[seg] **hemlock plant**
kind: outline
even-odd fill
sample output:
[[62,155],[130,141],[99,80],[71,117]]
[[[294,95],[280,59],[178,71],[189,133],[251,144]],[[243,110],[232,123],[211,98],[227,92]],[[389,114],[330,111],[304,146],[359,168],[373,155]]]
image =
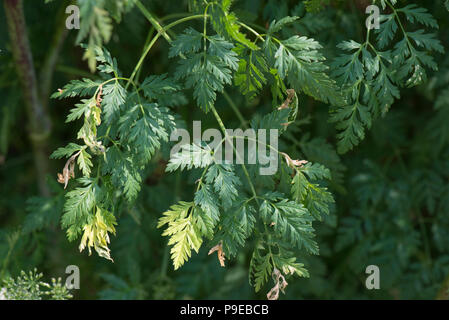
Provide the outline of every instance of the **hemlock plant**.
[[[275,96],[274,110],[250,122],[250,128],[288,130],[288,124],[296,119],[298,105],[296,92],[309,95],[320,101],[338,104],[344,101],[335,82],[329,77],[319,43],[311,38],[294,36],[282,40],[276,33],[286,25],[296,22],[297,17],[287,17],[271,23],[265,35],[261,35],[237,19],[231,11],[231,1],[219,1],[196,6],[202,13],[179,20],[159,30],[158,35],[164,35],[170,45],[168,56],[178,64],[173,74],[148,75],[139,85],[134,75],[139,71],[139,63],[129,78],[123,77],[117,62],[106,49],[93,44],[85,48],[95,53],[96,65],[102,79],[96,82],[86,79],[73,81],[52,96],[56,98],[83,97],[67,117],[67,122],[83,119],[83,125],[76,136],[85,143],[80,145],[73,142],[53,153],[52,158],[68,158],[58,181],[66,187],[75,176],[76,166],[83,176],[74,181],[77,186],[67,193],[61,222],[70,241],[81,238],[80,251],[94,249],[100,256],[113,261],[109,247],[110,234],[115,234],[117,200],[123,198],[130,204],[135,201],[141,188],[142,171],[168,141],[171,132],[178,126],[173,109],[177,104],[176,96],[192,88],[195,104],[206,113],[212,113],[226,140],[234,139],[228,136],[225,125],[215,107],[216,96],[224,91],[225,85],[234,85],[253,98],[267,84]],[[313,222],[322,220],[329,212],[328,205],[334,202],[333,197],[319,181],[331,178],[330,170],[316,163],[293,161],[287,154],[276,150],[282,161],[276,175],[260,178],[254,165],[223,164],[211,155],[212,151],[193,144],[190,148],[199,148],[199,152],[180,153],[171,157],[167,166],[167,172],[186,169],[203,169],[196,183],[193,199],[172,205],[159,220],[157,227],[164,227],[163,236],[168,236],[171,256],[175,270],[179,268],[207,241],[211,247],[216,245],[221,265],[225,259],[232,259],[250,238],[255,242],[249,270],[251,280],[257,292],[275,273],[308,277],[308,272],[295,256],[295,251],[302,250],[311,254],[318,254],[318,245],[314,239]],[[204,22],[201,32],[189,27],[172,39],[167,33],[171,25],[199,18]],[[287,87],[291,87],[293,94],[282,109],[275,105],[278,98],[283,100]],[[257,36],[252,42],[241,30],[249,30]],[[148,53],[153,42],[150,42],[143,56]],[[142,8],[147,17],[151,14]]]
[[[210,254],[201,261],[211,261],[230,272],[244,271],[254,289],[270,299],[276,299],[298,280],[294,277],[311,278],[301,282],[307,296],[336,297],[337,284],[347,279],[344,268],[361,277],[367,264],[388,264],[383,285],[406,291],[407,280],[395,284],[395,278],[424,269],[442,281],[444,260],[449,257],[445,248],[447,183],[447,133],[442,118],[447,119],[448,91],[439,88],[448,83],[447,60],[441,58],[445,51],[437,33],[440,25],[428,10],[415,3],[394,0],[364,1],[348,4],[344,1],[261,1],[261,18],[247,10],[254,1],[208,0],[181,1],[175,9],[171,4],[154,5],[140,0],[95,1],[79,0],[81,23],[74,42],[85,50],[83,56],[91,73],[71,80],[51,96],[71,108],[66,114],[66,124],[77,130],[69,142],[52,153],[51,159],[65,159],[57,177],[60,187],[52,183],[53,197],[33,197],[29,202],[29,215],[24,224],[23,234],[35,232],[59,219],[69,241],[76,241],[80,252],[88,251],[126,268],[142,270],[149,253],[138,254],[150,248],[145,244],[159,228],[169,247],[160,258],[171,260],[174,270],[181,275],[201,249]],[[234,146],[240,138],[250,145],[250,137],[229,135],[227,129],[276,129],[279,133],[278,148],[262,141],[278,159],[278,170],[272,175],[260,175],[260,164],[218,162],[214,150],[205,143],[192,142],[170,157],[171,135],[178,128],[189,128],[192,120],[204,120],[206,127],[220,129],[223,138],[220,143]],[[406,123],[407,110],[395,111],[395,105],[412,88],[438,95],[433,116],[423,124],[423,137],[416,137],[416,148],[428,138],[436,144],[425,156],[413,147],[402,156],[408,138],[406,132],[418,122],[415,118]],[[128,15],[146,19],[150,29],[141,53],[108,49],[121,34],[115,29],[134,26],[126,19]],[[102,276],[116,289],[100,293],[105,297],[122,297],[125,291],[132,297],[145,297],[139,284],[132,288],[120,278],[109,273]],[[156,293],[172,298],[173,282],[168,275],[167,262],[162,262],[159,277],[151,282]],[[364,4],[380,6],[380,29],[366,29]],[[372,144],[393,148],[380,158],[363,145],[365,138]],[[346,297],[358,290],[355,275],[345,288]],[[348,30],[355,24],[357,31],[337,35],[332,26]],[[323,275],[334,263],[336,269],[326,285]],[[157,17],[154,12],[168,8],[168,18]],[[186,280],[196,270],[186,269]],[[366,156],[357,156],[359,144]],[[176,14],[181,7],[190,12]],[[353,9],[350,13],[344,12],[345,5]],[[319,258],[323,242],[324,256]],[[445,71],[437,71],[440,63]]]

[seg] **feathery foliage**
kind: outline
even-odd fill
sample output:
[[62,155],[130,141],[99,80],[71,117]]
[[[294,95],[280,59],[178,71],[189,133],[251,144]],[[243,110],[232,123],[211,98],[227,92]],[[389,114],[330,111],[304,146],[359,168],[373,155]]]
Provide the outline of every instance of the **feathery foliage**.
[[[33,266],[58,272],[68,260],[83,267],[83,280],[90,283],[79,291],[79,298],[125,299],[322,298],[330,299],[409,298],[448,298],[448,277],[449,141],[449,60],[445,57],[448,1],[438,1],[242,0],[193,0],[169,1],[121,0],[76,0],[81,12],[80,30],[69,31],[65,45],[43,41],[50,23],[30,24],[29,35],[37,72],[55,69],[50,103],[45,95],[46,74],[39,75],[35,88],[41,104],[48,105],[53,125],[51,136],[15,129],[37,117],[28,106],[22,79],[17,76],[10,44],[0,56],[0,95],[4,97],[0,115],[0,280],[8,279]],[[35,195],[32,163],[46,160],[35,147],[57,146],[47,165],[52,173],[47,180],[50,195]],[[8,298],[44,298],[43,293],[27,283],[44,287],[36,274],[7,281]],[[375,264],[381,269],[381,290],[367,290],[362,284],[366,266]],[[41,1],[33,12],[26,11],[26,20],[53,16],[60,2]],[[378,5],[381,14],[379,29],[366,29],[368,4]],[[68,298],[63,286],[55,281],[55,297]],[[6,39],[6,28],[0,28],[0,39]],[[61,53],[58,63],[52,65],[59,49]],[[101,258],[87,257],[94,251]],[[204,131],[197,132],[199,120]]]

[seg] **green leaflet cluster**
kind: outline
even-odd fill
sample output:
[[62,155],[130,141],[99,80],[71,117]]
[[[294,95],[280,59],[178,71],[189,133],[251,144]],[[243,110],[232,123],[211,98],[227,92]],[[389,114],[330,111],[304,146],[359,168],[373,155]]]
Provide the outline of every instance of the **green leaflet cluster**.
[[235,84],[239,86],[242,92],[251,98],[261,89],[268,79],[275,101],[282,100],[283,94],[286,90],[286,83],[297,92],[301,92],[317,100],[337,106],[343,104],[344,100],[335,81],[331,79],[327,73],[329,68],[324,64],[325,56],[319,51],[322,47],[316,40],[302,36],[296,35],[284,40],[276,38],[276,33],[299,18],[287,16],[278,21],[272,21],[264,38],[258,34],[256,41],[263,41],[261,50],[239,46],[236,50],[241,56],[238,71],[235,78]]
[[55,151],[51,158],[68,158],[62,173],[58,174],[58,181],[67,187],[71,179],[75,179],[76,164],[84,177],[77,179],[79,186],[67,193],[61,222],[63,228],[67,229],[67,236],[71,242],[81,235],[80,251],[87,247],[90,252],[93,247],[100,256],[112,260],[108,246],[110,241],[109,233],[115,234],[116,217],[119,203],[117,193],[131,203],[136,199],[142,182],[141,171],[150,161],[162,144],[168,141],[169,134],[175,127],[175,119],[168,107],[172,100],[160,98],[179,89],[178,85],[165,75],[151,76],[145,79],[138,89],[133,83],[134,90],[130,92],[121,84],[129,79],[121,77],[116,61],[106,50],[96,47],[96,59],[99,71],[103,79],[94,81],[87,79],[73,81],[52,96],[56,98],[86,96],[91,98],[84,99],[71,110],[67,118],[67,122],[82,119],[84,124],[79,131],[77,138],[83,141],[83,145],[72,143]]
[[325,58],[319,50],[323,47],[316,41],[303,36],[301,37],[295,35],[285,40],[278,40],[271,35],[280,30],[285,24],[293,22],[294,18],[287,17],[277,22],[273,21],[268,31],[268,35],[264,44],[264,50],[269,62],[276,68],[278,76],[283,80],[286,79],[290,86],[298,92],[302,92],[320,101],[334,105],[341,105],[343,101],[335,82],[327,74],[328,67],[323,62]]
[[[179,297],[211,298],[249,298],[241,271],[250,264],[250,283],[273,300],[288,286],[288,298],[446,298],[449,286],[448,266],[449,142],[449,58],[436,54],[439,47],[427,30],[436,25],[424,10],[408,4],[415,1],[341,1],[319,0],[298,1],[262,0],[263,8],[253,6],[255,0],[240,0],[238,16],[231,11],[231,1],[189,0],[195,13],[184,17],[178,1],[141,1],[158,15],[151,29],[148,14],[135,20],[142,10],[138,1],[76,0],[83,12],[81,35],[89,47],[89,67],[103,71],[86,79],[73,81],[54,96],[69,99],[57,104],[68,110],[70,125],[55,124],[59,134],[78,127],[79,140],[68,141],[52,157],[65,159],[57,180],[50,181],[54,196],[30,198],[22,229],[0,229],[0,252],[4,276],[19,264],[40,263],[52,247],[45,246],[53,233],[44,231],[61,218],[70,240],[79,240],[80,248],[118,262],[105,268],[106,274],[90,277],[93,287],[101,286],[100,299],[163,299]],[[169,160],[165,141],[174,123],[168,108],[185,117],[213,121],[215,105],[228,129],[240,121],[242,128],[280,129],[282,136],[276,153],[282,163],[274,176],[260,176],[258,165],[227,165],[215,162],[215,151],[205,145],[187,144]],[[16,191],[32,187],[26,166],[8,165],[17,150],[8,151],[8,146],[22,150],[29,146],[15,143],[19,137],[9,133],[21,101],[9,55],[2,55],[2,89],[6,94],[1,118],[0,167],[5,174],[1,204],[11,212],[5,223],[20,221],[24,210]],[[140,48],[143,32],[124,39],[139,24],[149,30],[144,52],[154,46],[156,55],[141,58],[147,68],[135,68],[129,80],[121,75],[116,62],[102,47],[114,36],[110,49],[119,51],[122,44]],[[343,182],[344,167],[333,147],[334,134],[326,122],[328,110],[300,93],[306,93],[327,102],[337,96],[342,88],[345,102],[334,101],[333,115],[341,134],[340,152],[359,143],[365,134],[366,141],[358,152],[343,156],[349,173]],[[144,70],[187,68],[196,57],[199,63],[192,66],[197,79],[189,91],[189,105],[178,109],[180,91],[186,89],[190,76],[180,73],[179,82],[173,80],[175,74],[147,76]],[[384,8],[380,30],[371,30],[366,41],[355,37],[364,26],[364,7],[372,2]],[[367,291],[360,283],[361,267],[370,264],[381,266],[382,290]],[[34,279],[29,283],[24,276],[10,283],[12,297],[38,298]],[[343,53],[332,65],[331,78],[336,79],[337,89],[326,93],[335,83],[325,74],[310,72],[312,66],[327,73],[320,42],[331,55]],[[439,23],[443,33],[449,0],[436,2],[416,1],[443,18]],[[119,15],[134,3],[138,4],[121,26],[112,32],[115,4]],[[188,51],[166,59],[164,38]],[[326,186],[339,193],[337,214],[326,215],[333,203]],[[80,61],[64,47],[62,64],[70,66]],[[198,82],[203,84],[206,99],[194,100],[192,93]],[[31,38],[38,59],[49,43]],[[177,36],[174,26],[181,27],[175,15],[192,27]],[[311,280],[290,284],[289,275],[306,277],[310,271]],[[424,64],[433,58],[440,63],[437,74]],[[165,270],[170,249],[176,272]],[[358,41],[345,41],[336,50],[333,40],[339,36]],[[189,50],[186,44],[178,41],[186,35],[197,47]],[[410,90],[399,91],[400,87],[412,86],[427,76],[429,80]],[[166,242],[157,240],[162,231],[171,248],[160,249]],[[121,66],[131,55],[124,51],[118,57]],[[241,8],[250,8],[264,16],[251,16]],[[87,262],[86,268],[96,270],[96,259]],[[223,57],[212,53],[214,40]],[[207,21],[205,32],[195,22]],[[239,137],[233,141],[249,143],[251,139]],[[296,74],[307,78],[296,84]],[[71,70],[57,69],[60,77]],[[37,9],[26,16],[37,18]],[[213,95],[214,102],[208,103],[207,94]],[[378,115],[386,115],[382,121],[374,121]],[[399,20],[414,51],[410,49]],[[208,116],[198,116],[207,107]],[[61,257],[70,257],[70,252],[61,252]],[[275,284],[268,293],[267,282]],[[306,63],[309,54],[316,60]],[[434,44],[424,47],[429,38]],[[218,263],[228,270],[216,269]]]
[[[303,264],[297,262],[297,254],[302,251],[312,254],[318,254],[318,245],[314,239],[315,233],[312,224],[329,213],[329,206],[333,201],[332,195],[318,182],[331,179],[330,171],[323,166],[302,160],[292,160],[288,154],[276,150],[276,156],[281,162],[279,170],[272,176],[261,177],[258,173],[260,165],[239,165],[222,163],[216,153],[217,148],[213,149],[208,145],[194,143],[183,145],[179,152],[172,155],[166,168],[167,172],[198,169],[202,173],[198,179],[193,201],[180,201],[163,214],[157,227],[165,227],[163,235],[168,236],[174,268],[179,269],[191,256],[193,251],[197,252],[207,239],[211,242],[209,254],[216,252],[221,266],[225,266],[225,260],[233,257],[250,241],[257,242],[251,259],[250,281],[258,292],[272,275],[275,285],[266,297],[276,299],[286,286],[285,276],[295,275],[307,277],[308,273]],[[239,23],[233,14],[229,12],[230,0],[206,3],[204,14],[211,10],[211,24],[218,35],[208,35],[205,22],[203,34],[189,27],[171,43],[169,57],[179,57],[175,78],[184,81],[185,88],[192,88],[197,105],[205,112],[212,111],[223,133],[226,129],[214,106],[217,93],[223,91],[225,86],[233,83],[251,99],[269,82],[275,99],[286,100],[283,104],[262,118],[255,118],[250,122],[253,129],[276,129],[283,134],[296,119],[298,112],[298,100],[296,92],[302,92],[316,99],[338,105],[343,103],[336,84],[326,73],[327,67],[323,64],[324,57],[318,50],[322,47],[315,40],[296,36],[280,41],[273,35],[285,25],[296,21],[296,16],[272,22],[265,38],[257,34],[257,40],[263,40],[262,48],[257,47],[257,41],[251,42],[239,32]],[[219,146],[227,142],[234,146],[234,139],[242,139],[226,135]],[[285,81],[295,89],[286,90]]]
[[[286,83],[297,92],[302,92],[320,101],[338,106],[344,104],[344,100],[335,81],[331,79],[327,73],[329,68],[323,63],[326,59],[320,51],[322,47],[316,40],[305,37],[293,36],[287,39],[280,39],[275,35],[288,25],[297,21],[298,17],[285,17],[278,21],[272,21],[265,35],[261,35],[253,29],[238,21],[234,14],[230,10],[232,0],[221,0],[208,2],[203,6],[194,1],[194,7],[196,11],[211,15],[211,24],[214,30],[223,40],[233,43],[233,50],[229,54],[234,57],[228,57],[225,62],[226,68],[231,71],[238,69],[233,78],[235,85],[239,87],[240,91],[250,98],[254,98],[264,85],[270,85],[275,103],[281,101],[286,90]],[[191,30],[187,30],[184,35],[180,36],[175,42],[179,41],[179,45],[175,45],[170,52],[171,57],[182,53],[182,45],[188,51],[197,52],[201,51],[200,34]],[[216,99],[212,92],[221,91],[221,86],[229,82],[228,72],[224,71],[225,75],[220,75],[219,79],[210,82],[210,97]],[[244,28],[257,38],[252,42],[240,31]],[[214,36],[211,40],[210,48],[203,55],[210,54],[214,49]],[[196,56],[196,60],[190,57],[190,62],[197,63],[200,56]],[[214,67],[208,61],[206,69],[210,70]],[[210,38],[203,34],[204,45]],[[234,62],[236,54],[238,59],[238,66]],[[214,51],[222,58],[220,51]],[[188,61],[180,61],[183,66]],[[191,42],[187,45],[188,39],[189,34]],[[184,70],[179,71],[181,77]],[[205,91],[202,96],[208,96]]]
[[[344,89],[348,103],[344,106],[332,110],[330,121],[336,123],[336,128],[340,131],[337,136],[339,152],[343,153],[350,150],[364,139],[366,128],[370,128],[373,119],[386,113],[395,100],[400,98],[400,87],[413,87],[425,82],[427,78],[426,67],[437,71],[437,65],[432,56],[432,52],[444,53],[444,49],[434,33],[426,33],[424,29],[418,29],[414,31],[406,31],[404,18],[410,23],[416,23],[426,27],[439,28],[436,20],[423,8],[410,4],[402,8],[394,8],[396,1],[381,0],[382,8],[391,10],[390,14],[381,15],[380,29],[376,30],[376,42],[372,41],[370,29],[367,33],[366,41],[362,44],[352,40],[340,43],[338,47],[346,52],[335,59],[332,64],[333,75]],[[395,37],[401,37],[392,48],[387,49]]]
[[[169,209],[159,221],[158,227],[167,226],[162,235],[170,236],[169,245],[173,245],[171,253],[174,266],[177,270],[191,255],[192,250],[198,252],[203,242],[208,239],[218,246],[220,263],[224,266],[224,257],[233,258],[251,237],[258,241],[251,260],[251,281],[258,292],[274,270],[281,270],[286,275],[309,276],[303,264],[296,262],[295,250],[304,250],[312,254],[318,254],[318,246],[314,239],[313,221],[320,220],[329,213],[329,204],[333,202],[333,197],[325,188],[313,182],[331,178],[329,170],[320,165],[290,159],[286,154],[282,169],[275,176],[267,178],[282,184],[287,193],[266,191],[261,195],[253,194],[244,183],[246,178],[238,170],[237,166],[217,163],[210,148],[193,145],[185,145],[182,151],[172,157],[167,167],[167,171],[200,168],[204,168],[192,202],[182,201]],[[259,177],[252,179],[257,186]]]
[[[109,244],[111,234],[115,234],[116,218],[123,207],[123,200],[131,204],[137,197],[142,183],[142,172],[163,146],[176,126],[175,118],[169,108],[178,104],[177,94],[183,89],[192,89],[195,102],[205,113],[211,111],[224,133],[225,127],[215,108],[217,93],[223,92],[226,85],[234,85],[250,98],[254,98],[265,85],[270,85],[273,98],[273,111],[249,122],[253,129],[276,129],[283,135],[295,121],[299,111],[297,93],[303,93],[326,103],[342,105],[344,101],[335,82],[329,77],[319,43],[312,38],[294,36],[282,41],[275,36],[283,27],[296,21],[298,17],[288,17],[271,23],[264,37],[240,22],[230,10],[231,1],[224,0],[196,4],[204,14],[204,28],[202,33],[190,27],[173,40],[165,34],[170,43],[169,58],[178,58],[178,64],[173,79],[166,75],[150,75],[141,84],[133,81],[138,65],[129,79],[121,75],[117,61],[92,38],[86,47],[88,58],[94,54],[96,65],[102,79],[86,79],[73,81],[54,94],[54,98],[84,98],[68,113],[67,122],[82,120],[83,124],[76,137],[84,144],[70,143],[54,152],[51,157],[68,159],[57,180],[67,188],[75,178],[77,166],[83,177],[76,180],[76,186],[67,193],[61,222],[71,242],[81,236],[80,251],[93,249],[102,257],[112,260]],[[258,292],[271,276],[276,284],[266,296],[270,299],[276,299],[287,284],[285,277],[295,274],[306,277],[309,272],[296,260],[299,253],[319,254],[312,223],[328,215],[333,198],[322,183],[331,179],[330,171],[321,165],[303,160],[294,160],[287,154],[276,149],[275,157],[280,161],[279,169],[274,175],[261,177],[258,173],[261,165],[233,165],[220,162],[213,149],[206,145],[191,144],[183,146],[180,152],[171,156],[166,168],[168,172],[197,169],[202,171],[192,201],[182,201],[174,205],[160,217],[158,227],[166,227],[162,235],[168,236],[174,268],[178,270],[208,239],[212,247],[210,253],[217,252],[219,262],[222,266],[250,241],[255,241],[256,245],[251,259],[250,280]],[[248,140],[244,137],[231,137],[226,134],[221,144],[236,139]],[[242,32],[243,28],[255,35],[257,40],[252,41]],[[208,35],[207,28],[209,21],[216,34]]]
[[[173,57],[185,54],[186,58],[181,60],[175,74],[175,79],[185,79],[185,88],[193,88],[194,92],[194,96],[199,106],[207,113],[216,100],[216,92],[222,92],[226,84],[231,84],[232,76],[232,71],[237,69],[238,65],[237,54],[231,50],[233,45],[217,35],[202,38],[204,35],[192,29],[187,29],[185,33],[178,37],[173,43],[170,49],[169,57]],[[203,39],[209,43],[207,50],[202,50]]]

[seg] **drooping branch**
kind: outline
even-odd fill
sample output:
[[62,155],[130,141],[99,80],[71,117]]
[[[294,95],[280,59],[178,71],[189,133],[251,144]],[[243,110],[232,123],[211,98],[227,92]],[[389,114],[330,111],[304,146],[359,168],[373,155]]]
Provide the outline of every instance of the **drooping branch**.
[[29,135],[33,148],[34,157],[38,186],[41,194],[45,196],[49,196],[49,191],[45,181],[46,176],[49,171],[47,146],[47,142],[51,129],[51,122],[48,114],[42,104],[39,93],[30,45],[27,33],[22,0],[4,0],[4,4],[12,50],[17,72],[22,86],[23,94],[23,98],[27,112],[29,129]]

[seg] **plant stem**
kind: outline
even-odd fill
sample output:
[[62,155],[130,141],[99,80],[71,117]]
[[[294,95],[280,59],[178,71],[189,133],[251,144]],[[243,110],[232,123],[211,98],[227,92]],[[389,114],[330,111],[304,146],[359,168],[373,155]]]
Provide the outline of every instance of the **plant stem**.
[[4,0],[4,5],[15,64],[22,87],[29,125],[29,136],[32,144],[39,191],[44,196],[49,196],[50,192],[46,183],[46,176],[49,172],[48,154],[47,149],[48,140],[51,130],[51,123],[50,118],[40,99],[37,83],[32,54],[27,33],[22,0]]
[[264,41],[264,40],[263,36],[256,31],[252,28],[245,24],[241,22],[237,22],[239,25],[251,32],[260,40]]
[[[221,119],[214,106],[212,104],[211,109],[222,131],[225,136],[225,139],[232,145],[233,149],[236,154],[237,158],[239,155],[234,145],[230,140],[225,127]],[[256,202],[259,205],[258,197],[254,186],[252,182],[246,167],[242,160],[242,164],[241,165],[245,175]]]
[[145,7],[139,0],[136,0],[135,3],[136,5],[157,31],[160,34],[169,42],[171,42],[171,39],[164,29],[159,23],[153,16]]
[[233,110],[236,115],[239,119],[241,123],[241,124],[246,130],[248,127],[247,122],[241,113],[238,108],[230,97],[226,92],[223,92],[223,95],[226,100]]
[[[147,48],[149,44],[152,39],[153,35],[155,31],[155,29],[153,26],[148,33],[145,43],[144,48],[143,46],[142,54],[144,54],[146,49]],[[139,68],[139,69],[135,76],[135,82],[138,82],[140,78],[140,73],[141,75],[142,68]]]
[[[129,86],[130,82],[132,82],[137,72],[141,67],[145,59],[145,58],[155,43],[161,35],[161,34],[158,30],[158,32],[149,44],[142,55],[132,73],[129,79],[131,80],[128,83],[125,88],[127,89]],[[181,23],[192,20],[196,19],[203,18],[203,15],[193,15],[175,21],[172,23],[167,25],[166,27],[162,28],[163,31],[168,30],[173,27]]]

